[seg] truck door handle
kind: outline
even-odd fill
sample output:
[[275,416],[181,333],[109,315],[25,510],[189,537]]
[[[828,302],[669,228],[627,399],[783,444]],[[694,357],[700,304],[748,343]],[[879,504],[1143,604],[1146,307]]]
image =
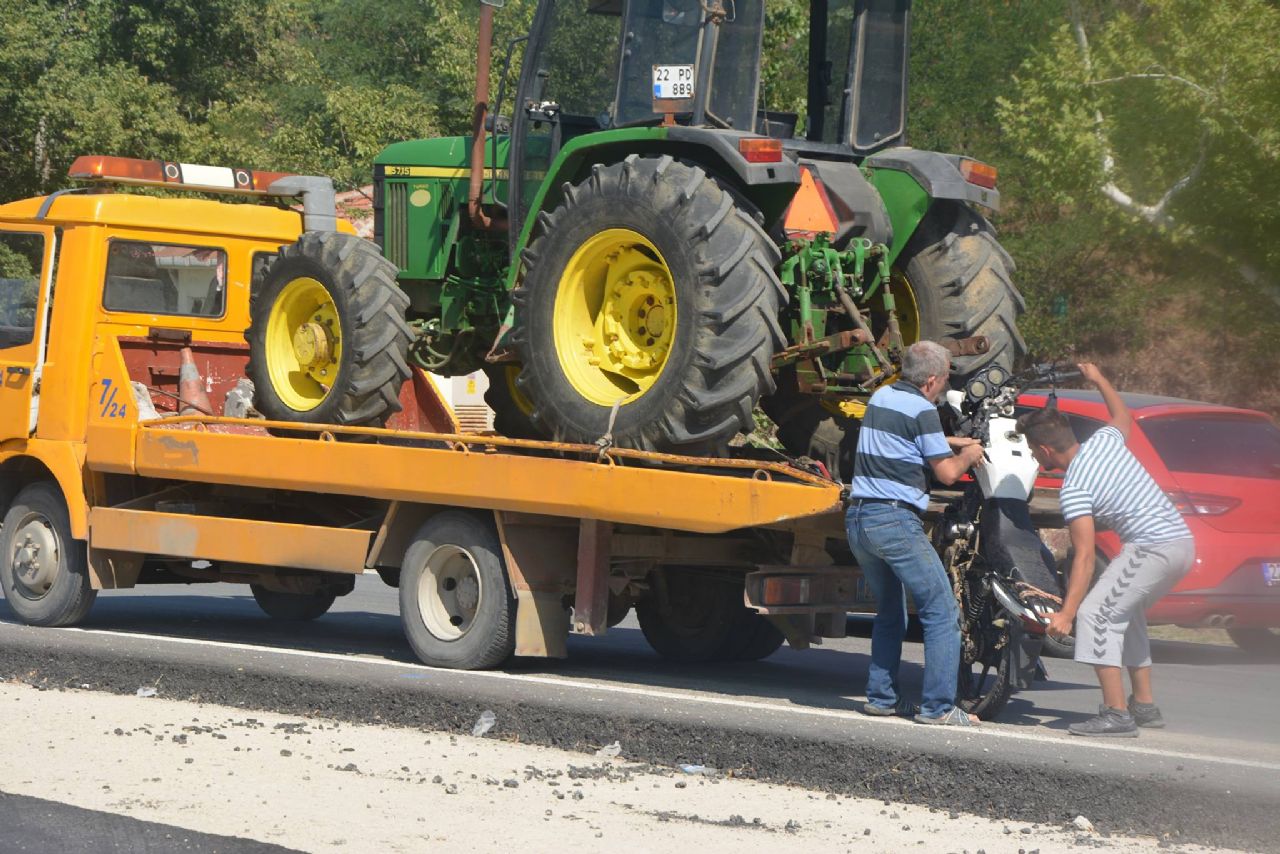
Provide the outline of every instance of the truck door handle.
[[32,371],[30,367],[24,366],[8,366],[6,369],[6,374],[15,375],[30,375]]

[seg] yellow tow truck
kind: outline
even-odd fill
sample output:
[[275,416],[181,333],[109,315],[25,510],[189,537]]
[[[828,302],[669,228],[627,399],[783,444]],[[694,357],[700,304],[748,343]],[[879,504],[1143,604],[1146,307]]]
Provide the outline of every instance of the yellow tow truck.
[[[426,664],[458,668],[495,667],[513,655],[563,657],[568,633],[600,635],[635,608],[646,638],[664,656],[688,660],[760,658],[787,640],[797,646],[844,634],[846,614],[858,598],[856,571],[833,563],[827,544],[842,537],[839,484],[785,462],[677,457],[612,447],[607,436],[594,445],[574,445],[462,432],[429,375],[413,367],[384,428],[267,420],[255,410],[248,328],[255,286],[279,256],[315,232],[356,236],[334,213],[332,185],[327,179],[125,158],[82,157],[71,170],[91,186],[0,205],[0,576],[9,609],[26,624],[66,627],[86,617],[98,591],[158,583],[243,582],[267,615],[288,621],[318,618],[368,570],[398,588],[404,633]],[[319,304],[302,308],[315,313],[264,339],[287,350],[302,381],[323,383],[323,366],[341,358],[341,334]],[[118,192],[124,183],[180,192],[145,194]],[[192,192],[242,195],[245,203],[190,197]],[[270,377],[286,389],[293,377]]]

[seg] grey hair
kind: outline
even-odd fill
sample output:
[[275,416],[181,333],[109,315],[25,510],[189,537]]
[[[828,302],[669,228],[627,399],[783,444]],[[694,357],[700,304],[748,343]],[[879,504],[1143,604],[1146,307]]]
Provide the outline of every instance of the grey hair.
[[903,379],[918,387],[923,387],[931,375],[945,378],[949,375],[950,355],[946,349],[934,341],[922,340],[911,345],[904,351],[901,375]]

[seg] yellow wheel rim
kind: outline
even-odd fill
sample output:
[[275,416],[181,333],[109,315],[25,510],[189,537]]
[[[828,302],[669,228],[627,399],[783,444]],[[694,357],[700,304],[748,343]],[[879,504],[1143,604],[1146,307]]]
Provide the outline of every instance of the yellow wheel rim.
[[903,272],[894,269],[891,275],[890,291],[893,295],[904,347],[920,340],[921,326],[918,304],[914,294],[914,288]]
[[336,307],[328,290],[316,279],[300,277],[289,282],[282,290],[271,308],[266,330],[266,352],[269,379],[278,397],[291,409],[303,412],[313,410],[326,399],[337,377],[342,355],[341,327]]
[[633,402],[647,392],[661,375],[668,362],[677,327],[675,288],[671,271],[651,240],[630,229],[610,229],[597,233],[579,247],[566,266],[555,301],[553,323],[554,342],[563,371],[574,389],[584,398],[602,406]]

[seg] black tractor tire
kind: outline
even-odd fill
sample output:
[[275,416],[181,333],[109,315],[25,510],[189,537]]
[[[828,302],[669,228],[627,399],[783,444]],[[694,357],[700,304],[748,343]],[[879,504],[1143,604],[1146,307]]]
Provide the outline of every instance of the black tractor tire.
[[1231,627],[1226,630],[1230,638],[1242,651],[1261,658],[1280,658],[1280,629],[1261,627]]
[[0,533],[0,582],[6,602],[17,618],[27,625],[53,627],[73,626],[83,620],[96,600],[97,591],[91,588],[85,542],[73,538],[67,506],[58,485],[49,481],[40,481],[21,488],[5,515]]
[[523,365],[517,385],[534,406],[529,417],[542,434],[563,441],[594,442],[608,432],[613,405],[588,398],[569,380],[556,347],[555,312],[567,265],[588,241],[606,229],[628,229],[651,242],[670,272],[677,321],[660,372],[644,392],[619,408],[611,431],[615,445],[645,450],[721,456],[736,433],[752,431],[754,404],[775,389],[769,366],[772,354],[786,345],[777,315],[788,297],[775,272],[780,256],[776,246],[748,213],[700,168],[663,157],[631,156],[621,163],[595,166],[579,184],[563,186],[563,200],[553,211],[540,215],[535,237],[521,257],[526,272],[512,296],[518,311],[513,343]]
[[329,591],[319,591],[312,593],[295,593],[270,590],[258,584],[250,584],[254,599],[263,612],[273,619],[286,622],[301,622],[314,620],[324,615],[332,607],[337,597],[336,593]]
[[489,383],[484,396],[485,403],[494,412],[494,431],[503,436],[516,439],[539,439],[543,438],[529,416],[531,405],[516,386],[516,381],[521,369],[514,363],[486,366],[484,370]]
[[1017,328],[1017,319],[1025,309],[1025,301],[1013,282],[1015,263],[999,242],[995,230],[985,218],[966,204],[946,201],[936,202],[910,239],[895,266],[903,272],[911,286],[920,317],[920,338],[925,340],[956,339],[980,335],[988,337],[989,349],[981,355],[955,357],[952,361],[952,386],[959,388],[981,369],[994,364],[1012,370],[1026,352],[1026,345]]
[[[306,232],[292,245],[282,247],[276,259],[251,284],[250,325],[245,334],[251,354],[246,372],[255,385],[255,407],[269,420],[354,426],[381,426],[402,407],[398,398],[403,384],[411,376],[407,356],[414,334],[404,319],[410,297],[396,284],[396,266],[382,256],[374,244],[356,236],[338,232]],[[323,286],[337,316],[337,338],[342,350],[332,382],[326,387],[296,371],[292,372],[293,379],[316,402],[308,407],[291,405],[273,383],[268,344],[270,318],[284,289],[300,278],[311,278]]]
[[718,661],[735,658],[737,651],[750,639],[743,636],[741,614],[743,610],[741,585],[731,583],[729,579],[700,574],[695,570],[674,567],[665,572],[667,599],[665,606],[656,592],[637,602],[635,612],[643,634],[653,650],[668,660],[688,663]]
[[409,644],[422,662],[431,666],[468,670],[491,669],[508,660],[514,652],[516,606],[496,529],[491,521],[471,512],[450,510],[434,515],[420,527],[405,554],[400,574],[399,595],[401,621]]

